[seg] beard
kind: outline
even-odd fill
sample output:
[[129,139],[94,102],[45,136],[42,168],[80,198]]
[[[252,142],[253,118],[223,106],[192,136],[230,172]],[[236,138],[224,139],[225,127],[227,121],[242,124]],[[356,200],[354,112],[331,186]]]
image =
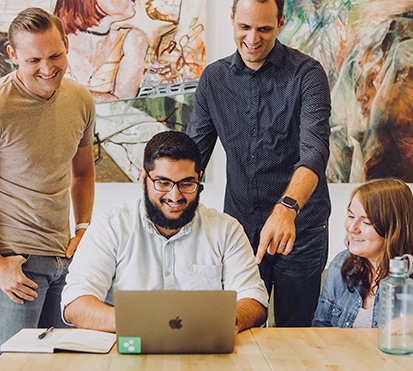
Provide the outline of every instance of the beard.
[[[179,217],[175,219],[171,219],[165,216],[165,215],[161,209],[149,199],[147,188],[147,180],[144,183],[144,197],[146,210],[149,218],[154,224],[163,228],[173,230],[180,229],[191,221],[194,217],[197,208],[199,203],[200,193],[198,189],[196,199],[189,203],[188,203],[186,208],[184,209]],[[186,201],[180,200],[181,203]]]

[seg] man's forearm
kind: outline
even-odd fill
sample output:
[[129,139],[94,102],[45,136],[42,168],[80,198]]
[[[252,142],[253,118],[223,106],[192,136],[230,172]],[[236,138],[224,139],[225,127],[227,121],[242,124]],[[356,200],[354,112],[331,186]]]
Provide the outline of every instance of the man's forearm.
[[[71,189],[71,193],[75,222],[76,225],[80,223],[90,223],[92,213],[94,197],[94,174],[92,171],[91,174],[80,177],[72,177]],[[75,232],[75,236],[70,241],[66,251],[66,257],[71,258],[76,250],[79,243],[85,233],[85,229],[80,229]]]
[[79,328],[83,328],[111,332],[116,332],[115,314],[114,307],[113,307],[102,302],[94,296],[86,295],[78,298],[65,307],[64,316],[67,322],[68,322]]
[[288,196],[294,199],[298,202],[300,209],[304,206],[316,188],[319,180],[317,174],[311,170],[302,166],[297,168],[293,175],[287,188],[283,195]]
[[84,147],[80,147],[75,157],[72,162],[71,184],[70,188],[75,222],[80,223],[90,222],[91,218],[94,200],[94,192],[95,178],[93,156],[93,146],[91,145]]
[[236,327],[238,332],[248,329],[252,327],[256,327],[262,325],[265,321],[267,317],[267,309],[260,303],[254,299],[248,298],[238,300],[237,304],[236,317],[237,323]]
[[71,191],[71,195],[72,201],[75,220],[76,223],[81,223],[90,222],[93,208],[94,198],[94,175],[91,175],[80,178],[72,179]]

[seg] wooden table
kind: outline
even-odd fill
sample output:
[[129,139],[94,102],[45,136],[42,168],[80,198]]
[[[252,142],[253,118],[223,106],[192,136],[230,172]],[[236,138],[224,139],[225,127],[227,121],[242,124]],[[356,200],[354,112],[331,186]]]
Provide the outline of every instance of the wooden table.
[[186,355],[123,355],[117,354],[116,346],[106,355],[79,353],[33,354],[19,353],[3,353],[0,357],[0,370],[4,371],[25,370],[35,371],[54,370],[86,371],[123,370],[206,370],[210,371],[231,370],[290,370],[367,370],[413,370],[413,354],[406,356],[394,356],[383,353],[377,348],[377,329],[302,328],[273,328],[265,329],[257,328],[250,331],[244,331],[236,337],[235,350],[232,354]]
[[266,371],[270,369],[250,331],[245,331],[236,336],[234,353],[228,354],[205,354],[183,355],[121,355],[117,353],[116,343],[109,354],[70,353],[66,352],[50,354],[4,353],[0,356],[0,371],[10,371],[20,370],[41,371],[53,371],[68,370],[72,371],[137,370],[166,370],[170,371],[181,370],[206,370],[210,371],[231,370],[248,370]]
[[378,329],[351,329],[329,328],[271,328],[265,329],[255,328],[250,330],[272,370],[359,370],[363,371],[378,370],[413,370],[413,354],[402,356],[389,355],[380,351],[377,345]]

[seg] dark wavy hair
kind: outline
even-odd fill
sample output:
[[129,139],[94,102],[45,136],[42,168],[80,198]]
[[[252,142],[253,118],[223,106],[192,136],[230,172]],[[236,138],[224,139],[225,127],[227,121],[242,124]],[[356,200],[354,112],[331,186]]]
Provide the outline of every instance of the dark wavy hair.
[[[274,0],[278,8],[278,15],[277,17],[279,22],[283,14],[285,0]],[[233,11],[233,15],[235,15],[237,5],[239,1],[240,0],[233,0],[233,5],[232,7]],[[261,3],[265,3],[273,0],[256,0],[256,1]]]
[[199,176],[202,169],[202,156],[195,142],[184,132],[172,131],[166,131],[154,135],[150,141],[147,144],[145,148],[144,155],[143,167],[149,172],[155,168],[154,160],[161,158],[170,158],[174,160],[181,160],[185,159],[193,161],[195,164],[195,170]]
[[[386,278],[389,274],[389,261],[397,256],[401,256],[407,253],[413,255],[413,197],[412,192],[405,182],[396,178],[384,178],[370,181],[358,187],[353,191],[351,199],[357,194],[369,220],[379,235],[384,238],[383,254],[377,263],[377,272],[374,272],[374,268],[367,258],[362,257],[351,254],[346,258],[341,269],[342,278],[351,292],[355,285],[361,285],[363,299],[367,297],[372,287],[377,286],[382,279]],[[372,282],[375,273],[377,273],[376,279]]]

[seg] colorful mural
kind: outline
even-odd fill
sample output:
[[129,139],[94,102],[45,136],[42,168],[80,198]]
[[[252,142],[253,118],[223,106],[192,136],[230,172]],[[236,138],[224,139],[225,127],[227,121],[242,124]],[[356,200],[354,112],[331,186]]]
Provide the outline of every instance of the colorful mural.
[[368,179],[390,176],[397,176],[408,182],[413,182],[413,23],[413,0],[367,0],[361,1],[339,0],[300,0],[286,2],[287,23],[280,36],[281,41],[312,56],[321,62],[327,73],[332,91],[331,142],[331,152],[327,173],[330,182],[362,182]]
[[139,169],[142,165],[143,151],[146,142],[157,132],[165,130],[185,130],[193,105],[196,86],[205,64],[205,0],[36,0],[0,1],[0,74],[4,75],[15,68],[8,58],[5,48],[7,41],[7,30],[10,22],[20,10],[30,6],[40,7],[59,16],[63,23],[69,40],[68,67],[66,76],[80,82],[90,90],[96,103],[95,149],[96,181],[138,181]]
[[[193,105],[197,81],[205,65],[205,0],[0,0],[0,75],[4,75],[14,68],[5,51],[8,24],[19,11],[29,6],[37,6],[58,14],[65,23],[70,43],[68,75],[90,88],[97,104],[96,143],[97,181],[136,181],[139,176],[138,170],[141,165],[142,151],[147,139],[160,130],[185,130]],[[280,35],[281,41],[312,56],[321,62],[327,73],[331,88],[332,102],[331,131],[331,153],[327,171],[329,182],[362,182],[368,179],[393,175],[413,183],[413,130],[412,126],[413,88],[413,0],[303,0],[287,1],[285,5],[287,23]]]

